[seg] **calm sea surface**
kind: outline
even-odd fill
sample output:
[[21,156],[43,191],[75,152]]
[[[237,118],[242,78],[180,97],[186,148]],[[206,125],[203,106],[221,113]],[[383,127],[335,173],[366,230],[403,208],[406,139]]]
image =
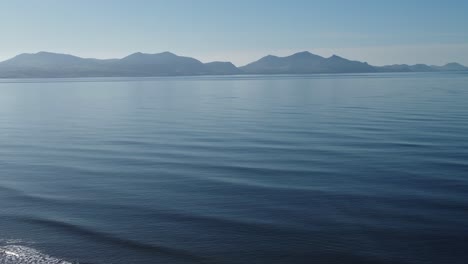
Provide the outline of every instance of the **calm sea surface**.
[[195,77],[171,78],[0,80],[0,263],[113,263],[117,264],[146,263],[280,264],[299,263],[416,263],[465,264],[468,260],[468,73],[428,74]]

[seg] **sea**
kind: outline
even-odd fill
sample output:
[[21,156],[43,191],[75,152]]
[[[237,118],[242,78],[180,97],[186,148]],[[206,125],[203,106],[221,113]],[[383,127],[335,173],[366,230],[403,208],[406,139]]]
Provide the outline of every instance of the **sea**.
[[468,72],[454,73],[421,73],[207,76],[142,78],[11,79],[0,79],[0,264],[62,264],[71,263],[94,264],[161,264],[198,263],[229,264],[307,264],[312,263],[355,264],[468,264]]

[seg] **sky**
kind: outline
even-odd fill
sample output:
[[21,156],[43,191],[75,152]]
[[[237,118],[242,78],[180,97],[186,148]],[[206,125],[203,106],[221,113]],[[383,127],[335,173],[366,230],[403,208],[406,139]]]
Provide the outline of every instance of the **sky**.
[[0,0],[0,60],[5,60],[21,53],[31,53],[46,51],[71,54],[83,57],[104,58],[120,58],[134,52],[156,53],[170,51],[179,55],[194,57],[204,62],[213,61],[231,61],[239,67],[268,54],[283,56],[306,50],[325,57],[334,54],[351,59],[369,62],[374,65],[405,63],[443,64],[456,61],[468,66],[468,1],[461,0],[257,0],[36,0]]

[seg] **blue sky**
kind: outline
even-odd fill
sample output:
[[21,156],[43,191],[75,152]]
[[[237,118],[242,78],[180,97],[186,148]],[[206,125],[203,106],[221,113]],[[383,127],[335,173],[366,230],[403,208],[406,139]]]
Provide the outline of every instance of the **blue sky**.
[[336,54],[349,58],[365,61],[377,65],[397,63],[417,63],[440,64],[455,61],[468,65],[468,1],[443,0],[362,0],[358,1],[344,0],[236,0],[24,0],[6,1],[0,0],[0,61],[24,52],[50,51],[73,54],[86,57],[108,58],[121,57],[136,51],[152,53],[171,51],[180,55],[193,56],[203,61],[229,60],[240,66],[267,54],[286,55],[299,51],[307,50],[325,56]]

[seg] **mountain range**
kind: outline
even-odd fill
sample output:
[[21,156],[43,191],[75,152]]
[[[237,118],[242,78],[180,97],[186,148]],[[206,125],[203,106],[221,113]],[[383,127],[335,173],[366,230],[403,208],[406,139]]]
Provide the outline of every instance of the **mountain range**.
[[335,55],[327,58],[306,51],[283,57],[268,55],[258,60],[241,67],[237,67],[230,62],[216,62],[204,63],[194,58],[179,56],[169,52],[153,54],[148,54],[137,52],[120,59],[88,59],[71,55],[46,52],[42,52],[31,54],[21,54],[0,63],[0,78],[56,78],[79,77],[140,77],[163,76],[208,75],[266,74],[306,74],[329,73],[364,73],[387,72],[427,72],[450,71],[468,71],[468,67],[455,63],[449,63],[443,66],[437,66],[421,64],[411,65],[402,64],[383,66],[372,66],[365,62],[349,60]]

